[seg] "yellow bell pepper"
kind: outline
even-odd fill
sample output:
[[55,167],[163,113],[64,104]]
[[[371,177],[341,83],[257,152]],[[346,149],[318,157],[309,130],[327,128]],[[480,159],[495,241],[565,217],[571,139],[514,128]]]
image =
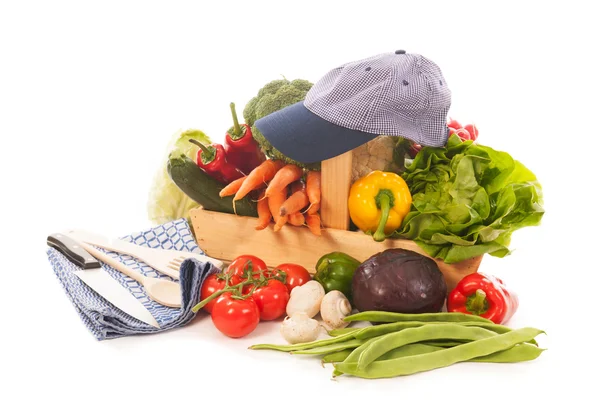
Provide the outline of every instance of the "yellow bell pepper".
[[391,234],[400,227],[405,216],[409,213],[412,201],[412,197],[406,182],[398,175],[390,172],[374,171],[359,179],[352,185],[348,201],[349,213],[354,224],[365,233],[372,233],[375,241],[383,241],[387,235]]

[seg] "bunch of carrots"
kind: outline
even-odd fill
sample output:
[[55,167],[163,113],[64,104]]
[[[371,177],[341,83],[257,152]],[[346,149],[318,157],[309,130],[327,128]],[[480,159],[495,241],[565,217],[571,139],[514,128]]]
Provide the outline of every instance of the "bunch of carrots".
[[266,229],[273,220],[274,224],[273,231],[278,231],[287,223],[296,226],[306,225],[315,235],[321,235],[321,220],[319,212],[321,197],[321,174],[317,171],[305,171],[300,167],[277,160],[267,159],[247,175],[235,180],[222,189],[219,195],[223,197],[235,195],[233,199],[235,209],[235,202],[243,198],[253,191],[259,191],[257,208],[258,214],[258,221],[257,230]]

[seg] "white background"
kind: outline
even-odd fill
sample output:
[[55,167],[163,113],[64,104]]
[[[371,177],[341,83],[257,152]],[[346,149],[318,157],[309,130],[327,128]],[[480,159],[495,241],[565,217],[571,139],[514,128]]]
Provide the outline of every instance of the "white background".
[[[598,357],[597,320],[598,134],[600,66],[597,59],[598,22],[587,2],[490,2],[306,1],[298,2],[138,2],[124,1],[84,2],[0,1],[0,167],[2,227],[0,231],[1,301],[1,399],[55,395],[61,398],[203,398],[221,396],[244,398],[278,398],[318,396],[340,399],[382,396],[430,398],[520,398],[550,394],[593,396]],[[145,210],[153,172],[163,165],[167,141],[179,129],[200,128],[218,142],[231,124],[228,103],[235,100],[239,111],[263,84],[282,75],[314,81],[338,64],[398,49],[423,54],[439,64],[454,95],[450,115],[465,123],[477,123],[481,143],[509,152],[536,173],[544,187],[546,215],[541,226],[518,231],[513,237],[514,254],[501,260],[486,256],[480,270],[499,275],[520,294],[521,306],[509,326],[535,326],[548,332],[540,340],[549,350],[534,362],[511,365],[463,364],[403,378],[369,381],[348,378],[330,381],[330,368],[322,369],[317,360],[273,352],[255,352],[245,349],[252,343],[279,341],[278,323],[263,324],[247,338],[233,341],[217,333],[209,319],[199,317],[187,327],[161,334],[98,342],[88,333],[56,280],[45,255],[47,234],[76,226],[115,237],[151,227]]]

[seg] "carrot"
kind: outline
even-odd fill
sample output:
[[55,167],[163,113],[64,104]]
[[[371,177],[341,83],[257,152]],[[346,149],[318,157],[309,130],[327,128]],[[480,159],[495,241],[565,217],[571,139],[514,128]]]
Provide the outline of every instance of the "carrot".
[[321,193],[321,171],[308,171],[306,179],[306,191],[310,204],[308,211],[309,214],[316,214],[320,207]]
[[321,236],[321,222],[320,215],[318,214],[306,214],[305,217],[307,225],[312,233],[318,236]]
[[302,169],[300,167],[290,164],[288,164],[283,167],[279,169],[269,184],[267,188],[265,193],[268,198],[274,193],[280,190],[293,182],[298,180],[302,177],[303,173]]
[[299,211],[303,208],[309,203],[307,194],[302,190],[294,193],[284,202],[280,208],[278,216],[286,216],[294,213]]
[[257,167],[251,171],[242,184],[233,199],[234,202],[243,198],[253,190],[259,187],[266,182],[271,180],[284,165],[283,161],[276,161],[268,159],[263,162]]
[[264,190],[262,190],[260,195],[260,199],[257,204],[258,224],[255,228],[257,230],[263,230],[268,226],[271,221],[271,214],[268,202],[268,199],[264,195]]
[[231,182],[226,186],[219,192],[219,196],[222,197],[231,196],[237,193],[237,192],[240,188],[247,177],[243,175],[243,177],[237,179]]
[[303,226],[305,222],[305,220],[304,215],[300,212],[295,212],[297,213],[290,214],[288,217],[289,223],[295,226]]
[[289,218],[286,214],[286,216],[282,216],[278,217],[277,221],[273,228],[276,233],[278,231],[288,222]]
[[270,197],[264,198],[267,200],[269,209],[271,214],[276,223],[273,230],[278,231],[287,221],[287,217],[280,217],[279,210],[281,206],[285,201],[287,196],[287,187],[282,188],[284,189],[272,194]]
[[320,210],[320,202],[310,205],[309,208],[305,211],[309,214],[317,214]]
[[320,202],[321,194],[321,171],[308,171],[306,181],[306,189],[309,200],[312,205]]

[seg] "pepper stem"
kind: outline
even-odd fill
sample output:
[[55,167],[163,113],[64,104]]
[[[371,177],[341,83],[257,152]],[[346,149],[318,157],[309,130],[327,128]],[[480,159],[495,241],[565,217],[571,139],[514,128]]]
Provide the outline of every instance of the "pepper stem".
[[244,132],[242,130],[238,120],[237,114],[235,109],[235,105],[232,101],[232,103],[230,103],[230,108],[233,120],[234,125],[234,129],[232,133],[230,133],[231,138],[234,140],[238,140],[240,139],[244,136]]
[[376,199],[377,206],[381,209],[381,216],[379,222],[378,227],[376,231],[373,235],[374,240],[378,242],[384,241],[386,236],[385,233],[385,228],[389,215],[390,211],[393,206],[393,200],[394,202],[393,193],[387,189],[383,189],[377,194]]
[[202,151],[201,156],[201,160],[204,165],[206,165],[214,161],[216,154],[216,150],[213,146],[208,147],[203,144],[197,140],[195,139],[189,139],[189,143],[190,142],[198,146]]
[[471,295],[467,303],[467,310],[471,313],[475,315],[480,315],[486,312],[488,308],[488,304],[486,298],[486,293],[481,289],[477,289],[474,295]]

